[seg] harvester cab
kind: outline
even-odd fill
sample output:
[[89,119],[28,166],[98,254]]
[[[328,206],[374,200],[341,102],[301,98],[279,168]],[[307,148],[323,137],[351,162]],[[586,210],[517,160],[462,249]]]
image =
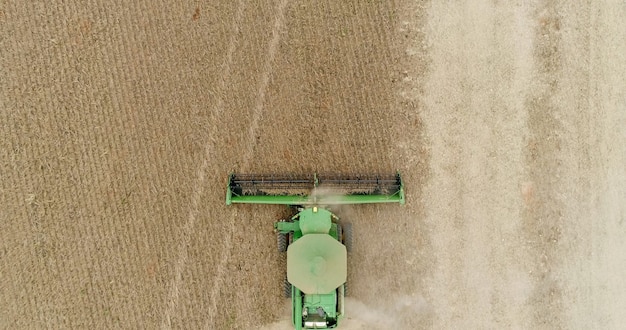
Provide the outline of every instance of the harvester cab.
[[347,292],[347,257],[352,247],[352,225],[341,220],[329,209],[335,205],[378,203],[405,203],[402,177],[398,174],[385,176],[378,175],[322,176],[315,174],[306,176],[250,175],[230,174],[228,182],[226,204],[238,203],[259,204],[275,204],[292,206],[297,211],[292,217],[274,222],[274,227],[277,232],[278,251],[287,253],[287,268],[285,280],[285,295],[292,300],[292,321],[295,329],[317,329],[336,328],[344,315],[344,299]]

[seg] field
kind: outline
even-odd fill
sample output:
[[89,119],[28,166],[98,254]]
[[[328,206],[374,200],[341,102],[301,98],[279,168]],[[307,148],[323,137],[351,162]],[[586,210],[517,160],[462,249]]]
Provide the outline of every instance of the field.
[[349,263],[350,298],[345,329],[533,328],[616,329],[626,324],[626,257],[626,1],[424,1],[242,0],[153,2],[149,1],[24,2],[4,0],[0,2],[0,328],[160,328],[211,329],[288,328],[289,307],[280,290],[286,263],[276,251],[272,222],[289,211],[279,206],[225,206],[226,177],[232,171],[246,173],[401,173],[406,183],[407,205],[344,206],[336,212],[353,223],[355,240]]

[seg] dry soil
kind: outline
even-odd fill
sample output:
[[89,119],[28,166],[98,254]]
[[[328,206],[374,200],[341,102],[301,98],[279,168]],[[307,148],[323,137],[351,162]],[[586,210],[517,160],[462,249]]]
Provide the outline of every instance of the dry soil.
[[225,186],[228,173],[403,172],[408,204],[343,207],[335,211],[353,223],[355,239],[348,275],[351,291],[345,329],[530,328],[618,329],[626,323],[626,241],[626,1],[610,1],[408,1],[260,0],[204,1],[54,1],[26,2],[2,0],[0,4],[0,328],[138,328],[235,329],[288,327],[289,308],[280,291],[286,266],[276,250],[272,222],[289,211],[279,206],[224,206]]

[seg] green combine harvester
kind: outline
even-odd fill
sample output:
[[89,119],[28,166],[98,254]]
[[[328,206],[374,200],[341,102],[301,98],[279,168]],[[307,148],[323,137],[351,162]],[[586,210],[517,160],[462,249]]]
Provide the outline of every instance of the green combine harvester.
[[352,249],[352,228],[350,223],[345,223],[330,211],[330,207],[337,205],[377,203],[397,203],[404,204],[405,199],[402,180],[399,173],[394,175],[325,176],[316,174],[305,176],[265,175],[249,175],[231,174],[229,178],[226,200],[227,205],[234,203],[289,205],[298,212],[290,218],[275,222],[274,227],[277,231],[278,245],[279,252],[287,252],[287,272],[285,282],[285,295],[292,299],[292,321],[295,329],[320,329],[335,328],[344,316],[344,298],[347,292],[347,253]]

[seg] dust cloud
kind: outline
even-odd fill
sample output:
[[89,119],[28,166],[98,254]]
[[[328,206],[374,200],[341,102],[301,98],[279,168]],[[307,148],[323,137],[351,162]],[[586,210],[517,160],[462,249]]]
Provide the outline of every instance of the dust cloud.
[[[339,324],[339,329],[352,330],[366,329],[371,330],[402,328],[415,324],[415,320],[428,313],[429,308],[425,299],[420,296],[412,296],[405,295],[398,296],[390,300],[382,301],[376,306],[366,304],[359,300],[354,298],[346,298],[346,316]],[[290,303],[287,299],[282,314],[283,320],[259,327],[258,330],[284,330],[293,329],[291,322]]]

